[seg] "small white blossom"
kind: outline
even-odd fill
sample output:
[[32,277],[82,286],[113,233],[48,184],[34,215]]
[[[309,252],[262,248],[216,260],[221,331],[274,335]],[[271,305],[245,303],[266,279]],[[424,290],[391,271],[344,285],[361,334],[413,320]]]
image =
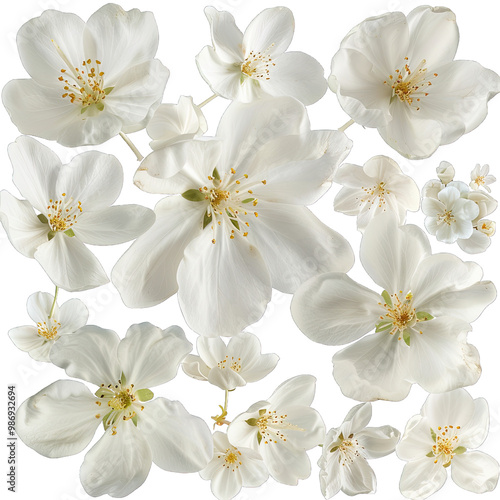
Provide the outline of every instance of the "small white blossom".
[[445,185],[452,181],[453,181],[455,174],[455,170],[453,166],[448,162],[442,161],[436,169],[437,175],[440,181]]
[[486,165],[481,166],[477,164],[471,173],[471,178],[470,187],[474,190],[478,190],[482,187],[489,193],[491,192],[491,188],[487,185],[494,183],[496,180],[495,176],[489,174],[489,165],[485,164]]

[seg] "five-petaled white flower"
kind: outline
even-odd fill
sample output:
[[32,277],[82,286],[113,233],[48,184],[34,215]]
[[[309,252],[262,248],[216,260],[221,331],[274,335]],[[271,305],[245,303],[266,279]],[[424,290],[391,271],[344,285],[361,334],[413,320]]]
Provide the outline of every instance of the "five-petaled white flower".
[[311,131],[305,107],[295,99],[282,97],[257,101],[251,104],[232,103],[221,118],[216,138],[185,141],[153,152],[143,162],[135,175],[135,184],[147,192],[180,195],[164,198],[156,206],[157,221],[121,258],[113,269],[112,280],[128,307],[149,307],[160,303],[178,291],[178,299],[185,318],[191,329],[205,336],[234,335],[263,315],[273,287],[285,293],[292,293],[304,281],[314,275],[329,271],[347,271],[353,263],[352,249],[344,238],[318,220],[305,206],[315,202],[329,188],[335,168],[348,155],[352,142],[340,131]]
[[182,368],[186,374],[196,379],[205,380],[225,390],[231,390],[243,386],[248,382],[255,382],[267,376],[275,367],[280,358],[275,354],[261,354],[261,347],[259,339],[255,335],[243,332],[231,338],[227,346],[220,337],[199,337],[197,341],[197,348],[199,356],[189,354],[182,363]]
[[24,402],[16,413],[16,432],[27,445],[46,457],[62,457],[79,453],[90,443],[99,424],[103,424],[105,433],[87,453],[80,471],[80,478],[85,491],[92,496],[107,494],[114,497],[123,497],[131,493],[145,481],[153,462],[162,469],[174,472],[196,472],[205,467],[212,457],[213,451],[212,437],[207,425],[199,418],[188,413],[180,402],[159,398],[147,404],[154,396],[149,388],[163,384],[174,378],[182,360],[192,347],[181,328],[174,326],[163,330],[148,323],[130,326],[121,342],[115,332],[94,326],[83,327],[77,334],[64,336],[52,347],[51,356],[52,363],[65,369],[67,374],[99,386],[94,396],[83,383],[70,380],[60,380],[48,386]]
[[427,158],[441,145],[448,144],[474,129],[484,120],[487,114],[487,102],[500,91],[500,77],[494,72],[473,61],[453,61],[460,40],[454,12],[444,7],[419,6],[406,16],[400,12],[392,12],[367,19],[351,30],[343,40],[339,50],[332,59],[329,86],[336,93],[342,107],[351,118],[363,126],[376,128],[384,140],[404,157],[416,159]]
[[452,185],[448,185],[437,194],[437,199],[430,197],[424,197],[422,201],[422,211],[427,216],[424,223],[426,228],[429,233],[436,236],[437,240],[447,243],[453,243],[459,239],[467,239],[471,237],[473,232],[473,226],[472,221],[476,219],[479,213],[479,206],[472,200],[462,198],[459,190]]
[[230,443],[226,434],[218,431],[214,433],[213,437],[214,445],[214,455],[212,460],[199,474],[203,479],[211,481],[211,489],[214,496],[221,500],[230,500],[239,493],[242,487],[256,487],[261,485],[268,480],[269,473],[259,453],[253,449],[242,447],[237,448]]
[[481,167],[478,163],[471,172],[471,180],[470,185],[471,189],[478,190],[482,187],[489,193],[491,192],[491,188],[487,185],[494,183],[496,180],[495,176],[489,174],[489,165],[486,164]]
[[400,490],[404,496],[413,500],[422,500],[433,494],[443,486],[447,478],[447,468],[451,467],[451,477],[460,488],[476,493],[482,493],[494,490],[498,481],[500,470],[499,464],[493,457],[478,451],[468,451],[478,448],[487,438],[490,420],[488,405],[484,398],[473,399],[465,389],[459,389],[443,394],[429,395],[420,412],[409,420],[402,438],[395,450],[399,458],[408,462],[404,467],[400,482]]
[[161,104],[155,112],[145,129],[152,140],[149,146],[154,150],[179,142],[192,139],[203,134],[207,131],[208,126],[204,116],[200,108],[193,103],[192,97],[184,96],[180,96],[178,104]]
[[15,345],[20,349],[27,352],[34,359],[38,361],[50,362],[49,354],[54,343],[64,335],[72,334],[85,325],[88,319],[88,309],[80,299],[72,299],[66,302],[59,307],[51,294],[43,292],[36,292],[27,299],[27,310],[30,317],[35,322],[37,326],[23,326],[14,328],[9,331],[9,336]]
[[13,167],[13,181],[26,200],[19,200],[6,191],[0,191],[0,219],[14,248],[24,255],[38,261],[55,285],[69,291],[80,291],[106,284],[109,280],[99,261],[85,245],[112,245],[126,242],[136,238],[151,226],[154,221],[154,212],[139,205],[111,206],[120,194],[123,182],[123,171],[120,163],[114,156],[94,151],[86,152],[76,156],[69,164],[63,165],[55,153],[34,139],[26,136],[21,136],[7,148]]
[[326,435],[322,450],[322,455],[318,462],[320,469],[320,484],[323,495],[328,499],[334,496],[341,490],[346,494],[351,496],[376,492],[376,479],[375,474],[366,459],[373,459],[383,457],[393,452],[400,437],[400,431],[388,425],[375,428],[366,428],[372,416],[372,408],[370,403],[364,403],[354,407],[349,411],[340,428],[333,428]]
[[228,439],[233,445],[251,448],[259,452],[272,477],[279,482],[290,485],[296,485],[299,479],[304,479],[310,476],[311,466],[306,451],[324,442],[325,427],[322,419],[318,412],[310,407],[314,397],[316,379],[309,375],[300,375],[292,378],[281,384],[267,400],[256,402],[245,412],[236,417],[228,427]]
[[[293,299],[291,309],[294,320],[305,335],[317,342],[329,345],[339,345],[357,341],[334,355],[333,360],[335,378],[345,396],[362,401],[368,401],[380,399],[398,401],[406,397],[413,383],[417,383],[430,393],[443,392],[475,383],[481,374],[478,350],[467,343],[467,332],[471,329],[470,325],[496,297],[496,287],[489,281],[480,281],[483,274],[481,267],[474,262],[464,262],[452,254],[442,253],[432,255],[428,239],[423,231],[414,225],[399,226],[394,214],[380,214],[370,223],[363,235],[360,251],[360,260],[367,273],[383,291],[381,295],[357,283],[342,273],[328,273],[310,279],[298,289]],[[375,328],[375,333],[362,337]]]
[[412,178],[403,174],[398,164],[390,158],[385,156],[376,156],[366,162],[363,167],[351,164],[342,164],[335,174],[333,180],[344,186],[336,196],[334,202],[334,209],[345,214],[357,216],[357,226],[360,231],[364,230],[373,217],[382,212],[391,211],[397,214],[400,224],[404,223],[407,210],[417,211],[420,205],[420,195],[418,187]]
[[22,133],[57,141],[64,146],[76,146],[100,144],[122,132],[127,133],[143,129],[160,103],[170,72],[154,57],[158,46],[158,29],[153,14],[134,9],[127,12],[116,4],[107,4],[94,13],[86,23],[74,14],[50,10],[24,24],[18,32],[17,43],[21,61],[32,79],[12,80],[3,89],[2,100],[14,123]]
[[210,24],[213,46],[206,46],[195,58],[201,75],[215,93],[228,99],[246,102],[268,96],[289,96],[294,97],[306,105],[313,104],[323,96],[327,88],[323,68],[316,59],[302,52],[285,52],[291,42],[294,31],[294,20],[292,12],[286,7],[267,8],[255,17],[243,34],[236,25],[233,17],[229,12],[219,11],[212,7],[205,7],[205,13]]

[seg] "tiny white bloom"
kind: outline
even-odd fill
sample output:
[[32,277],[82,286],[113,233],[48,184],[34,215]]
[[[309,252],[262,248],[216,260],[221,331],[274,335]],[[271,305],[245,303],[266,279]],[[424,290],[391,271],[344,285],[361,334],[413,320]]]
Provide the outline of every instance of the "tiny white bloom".
[[219,11],[213,7],[205,7],[205,13],[210,24],[213,46],[207,46],[197,55],[196,60],[201,75],[215,93],[228,99],[247,102],[264,97],[284,95],[294,97],[306,105],[313,104],[323,96],[327,88],[323,68],[315,58],[301,52],[285,52],[290,44],[294,31],[294,20],[292,12],[287,7],[276,7],[266,9],[256,16],[247,28],[244,34],[239,30],[232,15],[225,11]]
[[139,188],[152,193],[175,194],[160,201],[155,207],[156,223],[126,251],[112,270],[112,280],[128,307],[152,307],[176,293],[184,316],[191,329],[204,336],[233,336],[261,318],[271,297],[272,287],[289,294],[312,275],[330,271],[345,271],[353,265],[353,255],[349,243],[340,235],[319,221],[306,206],[313,203],[327,191],[336,168],[349,152],[352,144],[343,132],[324,130],[311,132],[306,110],[300,102],[290,97],[279,97],[246,104],[233,102],[223,115],[215,138],[201,138],[182,142],[152,152],[138,168],[133,181]]
[[235,447],[229,441],[226,434],[218,431],[213,434],[214,448],[214,455],[211,461],[204,469],[199,472],[200,476],[206,480],[210,480],[212,493],[220,500],[230,500],[239,493],[242,487],[256,487],[261,485],[268,480],[269,473],[259,453],[252,449],[244,447]]
[[85,491],[92,496],[107,494],[113,497],[124,497],[139,487],[147,478],[152,462],[161,468],[173,472],[196,472],[205,467],[212,457],[213,451],[212,437],[207,425],[199,418],[189,414],[180,402],[159,398],[149,402],[155,395],[149,388],[163,384],[174,378],[182,360],[192,348],[181,328],[174,326],[163,330],[148,323],[143,323],[129,328],[124,339],[120,340],[115,332],[94,326],[85,326],[76,334],[63,336],[53,345],[50,357],[54,364],[65,369],[67,374],[99,386],[94,396],[84,383],[71,380],[60,380],[43,389],[21,405],[16,416],[16,432],[27,445],[42,455],[52,458],[68,456],[80,453],[90,443],[98,426],[102,423],[106,433],[87,452],[80,471],[80,478]]
[[436,169],[437,174],[440,181],[445,185],[452,181],[453,181],[455,174],[455,170],[453,166],[448,162],[442,161]]
[[2,100],[14,123],[22,133],[56,141],[65,146],[76,146],[100,144],[122,132],[127,133],[143,129],[160,103],[170,72],[154,57],[158,46],[158,29],[153,14],[135,9],[126,12],[117,4],[106,4],[94,13],[86,23],[75,14],[49,10],[44,11],[41,16],[30,20],[21,27],[16,38],[21,61],[32,79],[11,80],[3,89]]
[[306,451],[324,442],[325,427],[322,419],[318,412],[310,407],[314,397],[316,379],[309,375],[300,375],[292,378],[281,384],[267,400],[255,403],[245,412],[236,417],[229,426],[227,433],[229,441],[236,446],[248,447],[259,452],[272,477],[279,482],[290,485],[298,485],[298,480],[308,478],[312,469]]
[[326,435],[322,450],[322,455],[318,462],[321,491],[328,500],[341,490],[349,496],[376,492],[376,480],[375,473],[369,465],[367,459],[373,459],[383,457],[393,452],[400,437],[400,431],[388,425],[374,428],[366,428],[372,416],[372,408],[370,402],[354,406],[349,412],[340,428],[333,428]]
[[253,334],[243,332],[231,338],[227,346],[220,337],[199,337],[197,341],[197,348],[199,356],[189,354],[182,363],[182,368],[186,374],[196,379],[205,380],[225,390],[231,390],[243,386],[248,382],[255,382],[267,376],[275,367],[280,358],[275,354],[261,354],[261,347],[259,339]]
[[149,146],[154,150],[185,140],[189,140],[204,134],[207,130],[208,126],[204,116],[200,108],[193,103],[192,97],[184,96],[180,96],[178,104],[161,104],[155,112],[145,129],[152,140]]
[[487,185],[494,183],[496,180],[495,176],[489,174],[489,165],[485,164],[486,165],[481,166],[477,164],[471,173],[471,178],[470,187],[474,190],[478,190],[482,187],[489,193],[491,192],[491,188]]
[[407,210],[418,211],[420,203],[420,195],[418,187],[412,178],[403,174],[398,164],[390,158],[385,156],[376,156],[367,161],[363,167],[351,164],[342,164],[335,174],[333,180],[344,186],[336,196],[334,202],[334,209],[345,214],[357,216],[357,226],[360,231],[364,230],[373,217],[382,212],[391,211],[397,214],[400,224],[404,223]]
[[419,6],[406,16],[400,12],[392,12],[369,18],[352,29],[343,40],[339,50],[333,57],[329,82],[330,87],[336,94],[342,107],[352,119],[363,126],[377,128],[380,135],[389,145],[405,157],[415,159],[428,158],[441,145],[452,143],[481,124],[486,117],[488,101],[500,91],[500,77],[494,72],[473,61],[454,61],[459,39],[459,34],[454,12],[444,7]]
[[395,450],[399,458],[408,462],[404,467],[400,482],[400,490],[404,496],[413,500],[423,500],[437,491],[443,486],[447,478],[446,468],[450,467],[452,480],[461,488],[476,493],[482,493],[494,490],[498,481],[500,470],[498,462],[492,457],[482,452],[472,451],[479,447],[487,437],[490,419],[488,405],[484,398],[473,399],[465,389],[458,389],[444,394],[429,395],[420,412],[409,420],[402,438]]
[[437,200],[433,198],[423,198],[422,203],[422,211],[427,216],[425,220],[425,226],[429,233],[436,236],[437,240],[447,243],[453,243],[459,239],[466,239],[471,237],[473,232],[473,226],[472,221],[475,220],[479,213],[479,207],[474,201],[462,198],[458,189],[450,185],[448,185],[438,193]]
[[[292,316],[302,332],[314,341],[329,345],[353,344],[336,353],[333,358],[334,376],[345,396],[362,401],[370,401],[380,399],[397,401],[406,398],[413,383],[417,383],[429,392],[438,393],[476,383],[481,373],[477,349],[467,343],[467,334],[471,329],[471,324],[496,297],[496,289],[491,281],[481,281],[484,272],[475,262],[464,262],[454,255],[447,253],[432,254],[428,238],[422,230],[412,224],[399,227],[395,215],[387,213],[373,219],[363,234],[360,250],[360,260],[367,273],[383,291],[377,293],[357,283],[343,273],[328,273],[312,278],[299,287],[293,298],[291,308]],[[374,334],[364,335],[374,329]]]
[[154,222],[154,212],[138,205],[111,206],[119,196],[123,183],[123,171],[120,163],[114,156],[92,151],[75,156],[69,164],[63,165],[55,153],[31,137],[22,136],[9,146],[8,151],[13,167],[13,182],[27,200],[19,200],[6,191],[0,191],[0,220],[14,248],[27,257],[36,259],[56,286],[69,291],[80,291],[106,284],[109,280],[100,263],[86,245],[111,245],[123,243],[134,239],[148,229]]
[[52,311],[53,297],[50,293],[36,292],[27,299],[27,310],[30,317],[35,322],[37,326],[23,326],[14,328],[9,331],[9,336],[15,345],[20,349],[27,352],[34,359],[38,361],[50,362],[49,354],[54,343],[59,340],[61,336],[71,334],[85,325],[88,319],[88,310],[84,303],[78,299],[71,299],[59,307],[56,302]]

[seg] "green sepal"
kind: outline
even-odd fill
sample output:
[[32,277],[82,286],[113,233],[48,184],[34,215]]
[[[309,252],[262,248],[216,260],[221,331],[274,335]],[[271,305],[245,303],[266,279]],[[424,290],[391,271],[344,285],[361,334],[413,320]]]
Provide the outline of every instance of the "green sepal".
[[212,222],[212,217],[210,216],[205,212],[203,222],[203,229]]
[[338,446],[334,446],[334,447],[330,449],[330,453],[332,453],[338,450],[340,446],[339,444]]
[[443,465],[444,468],[448,468],[451,464],[451,459],[448,463]]
[[259,415],[260,417],[264,415],[266,413],[266,409],[260,409],[259,411]]
[[257,434],[257,440],[259,445],[260,445],[262,438],[262,436],[259,431]]
[[104,430],[106,431],[109,426],[110,425],[107,425],[109,415],[110,416],[113,411],[112,409],[110,412],[109,412],[104,416],[102,421],[103,423]]
[[48,239],[49,241],[51,240],[55,237],[56,233],[56,232],[51,230],[50,232],[49,230],[47,237],[48,235]]
[[453,454],[458,455],[465,453],[468,450],[463,446],[459,446],[453,450]]
[[212,177],[216,180],[220,181],[221,180],[220,175],[217,169],[218,168],[214,168],[212,175]]
[[88,109],[88,106],[84,106],[84,108],[83,106],[80,112],[81,114],[85,113]]
[[417,312],[416,315],[417,319],[421,321],[425,321],[434,319],[434,318],[431,314],[421,311],[419,312]]
[[40,213],[40,214],[37,215],[37,217],[42,223],[47,224],[48,222],[48,220],[45,215],[44,215]]
[[251,426],[256,426],[258,421],[258,419],[254,418],[250,418],[244,421]]
[[426,457],[430,457],[430,458],[435,456],[435,455],[432,451],[430,452],[427,454],[426,453]]
[[230,218],[231,222],[235,228],[239,231],[240,229],[239,222],[237,220],[231,219]]
[[65,231],[64,230],[64,234],[65,234],[70,237],[74,237],[75,235],[75,234],[72,228],[69,229]]
[[131,419],[135,426],[137,427],[137,424],[138,418],[136,413]]
[[154,398],[154,393],[149,389],[141,389],[136,391],[136,395],[141,402],[145,402],[150,400]]
[[403,339],[407,346],[410,346],[410,333],[408,329],[405,329],[403,333]]
[[340,433],[338,437],[338,440],[342,441],[346,440],[345,439],[343,435],[343,433]]
[[190,189],[181,194],[182,197],[189,201],[196,202],[198,202],[206,200],[206,195],[198,189]]
[[381,294],[386,304],[391,308],[393,308],[393,305],[392,300],[389,293],[385,290]]
[[375,325],[376,326],[375,333],[376,333],[388,330],[391,328],[392,328],[392,321],[386,320],[384,320]]
[[95,104],[97,109],[100,111],[103,111],[104,109],[104,104],[101,102],[99,102]]
[[436,434],[432,428],[430,428],[431,438],[432,438],[435,443],[437,438],[436,435]]
[[103,90],[106,95],[107,95],[115,88],[113,87],[108,87]]
[[242,201],[243,205],[244,204],[252,202],[256,199],[254,198],[248,198]]
[[125,374],[122,371],[120,379],[120,383],[122,386],[126,386],[126,382],[127,382]]
[[244,73],[241,73],[240,78],[240,85],[241,85],[245,82],[246,76]]

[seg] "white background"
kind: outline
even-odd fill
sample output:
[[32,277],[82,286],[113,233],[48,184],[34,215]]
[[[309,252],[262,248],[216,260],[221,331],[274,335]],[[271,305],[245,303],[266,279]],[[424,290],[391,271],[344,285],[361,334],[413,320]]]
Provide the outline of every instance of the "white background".
[[[283,381],[298,374],[309,373],[318,378],[316,398],[313,405],[322,415],[328,429],[339,426],[348,410],[357,403],[344,397],[331,376],[331,358],[337,348],[311,343],[294,325],[289,312],[290,296],[275,292],[263,319],[246,330],[259,335],[264,352],[276,352],[281,358],[275,370],[263,380],[230,393],[228,419],[233,418],[255,401],[265,399]],[[54,287],[36,261],[25,258],[14,250],[0,228],[0,303],[3,394],[0,398],[4,409],[8,384],[17,384],[18,404],[58,378],[67,378],[62,370],[49,364],[35,362],[11,343],[6,332],[13,327],[31,323],[25,307],[27,297],[38,290],[53,293]],[[157,56],[171,71],[163,102],[177,102],[179,95],[191,95],[198,104],[212,94],[198,73],[193,57],[210,41],[209,27],[203,12],[205,0],[180,1],[122,0],[122,7],[154,11],[160,32],[160,43]],[[354,125],[346,131],[355,144],[347,161],[361,165],[376,153],[391,156],[422,186],[429,178],[435,178],[435,169],[441,160],[450,161],[457,170],[456,179],[469,182],[469,173],[476,163],[489,163],[493,174],[500,178],[498,149],[500,118],[500,97],[491,101],[489,116],[479,128],[453,144],[443,147],[430,159],[411,162],[404,159],[386,145],[375,130]],[[365,18],[388,11],[402,10],[406,15],[419,1],[353,0],[349,3],[336,0],[284,1],[280,3],[291,8],[295,16],[296,29],[290,50],[301,50],[317,58],[329,74],[330,61],[344,35]],[[84,455],[51,460],[41,456],[18,441],[18,499],[44,498],[67,500],[88,498],[79,484],[78,473]],[[194,344],[197,335],[186,327],[175,296],[154,308],[138,310],[126,309],[113,285],[109,285],[75,295],[61,290],[59,304],[75,296],[86,302],[90,311],[89,323],[112,329],[122,337],[130,324],[148,321],[162,328],[177,323],[184,328],[190,341]],[[446,5],[455,11],[462,36],[456,59],[473,59],[494,70],[500,71],[498,20],[500,8],[495,0],[449,0]],[[489,401],[491,416],[490,435],[481,449],[500,459],[500,395],[497,382],[500,378],[498,306],[495,302],[475,323],[468,340],[480,350],[483,369],[482,378],[468,391],[475,397],[483,396]],[[2,53],[1,87],[10,79],[28,77],[18,57],[15,38],[18,29],[24,22],[50,8],[76,13],[85,20],[103,4],[99,1],[47,0],[9,2],[10,12],[2,12],[0,30]],[[211,499],[210,486],[196,474],[184,475],[165,472],[154,465],[145,483],[129,499],[174,497],[182,499]],[[223,402],[223,390],[189,378],[181,370],[175,380],[155,390],[155,395],[180,400],[190,412],[205,418],[208,424]],[[320,454],[319,447],[309,453],[312,464],[312,476],[295,487],[282,485],[271,479],[259,489],[243,489],[239,499],[321,499],[316,462]],[[118,136],[95,149],[116,155],[123,164],[126,184],[117,203],[138,203],[152,208],[161,197],[144,193],[133,186],[132,177],[138,165],[133,154]],[[427,394],[415,385],[407,399],[398,403],[374,402],[372,425],[391,424],[402,431],[408,419],[419,411]],[[312,209],[320,219],[347,237],[358,257],[360,235],[355,229],[355,218],[333,212],[333,198],[340,188],[336,184]],[[389,500],[401,498],[397,485],[404,463],[392,455],[370,462],[378,478],[377,498]],[[328,90],[324,98],[308,109],[313,129],[335,129],[350,119],[341,109],[334,94]],[[486,278],[500,284],[500,268],[497,264],[499,243],[497,234],[486,253],[475,256],[464,254],[456,245],[448,246],[430,239],[435,252],[447,251],[482,264]],[[20,196],[11,180],[12,172],[6,149],[20,134],[1,107],[0,187]],[[276,5],[264,0],[216,0],[211,5],[231,12],[242,31],[261,9]],[[218,98],[203,109],[210,127],[207,135],[213,135],[228,101]],[[108,272],[130,244],[93,249]],[[473,494],[460,489],[449,479],[444,488],[432,498],[474,499]],[[69,149],[43,140],[67,163],[75,154],[92,148]],[[141,131],[130,136],[145,156],[149,151],[147,133]],[[369,287],[374,287],[357,260],[350,276]],[[407,221],[423,226],[422,213],[411,213]],[[493,196],[500,197],[500,186],[493,185]],[[6,458],[1,458],[7,471],[7,448],[2,446]],[[6,435],[6,408],[1,420]],[[2,493],[8,489],[3,472]],[[485,497],[498,499],[498,491]],[[103,432],[99,427],[94,442]]]

